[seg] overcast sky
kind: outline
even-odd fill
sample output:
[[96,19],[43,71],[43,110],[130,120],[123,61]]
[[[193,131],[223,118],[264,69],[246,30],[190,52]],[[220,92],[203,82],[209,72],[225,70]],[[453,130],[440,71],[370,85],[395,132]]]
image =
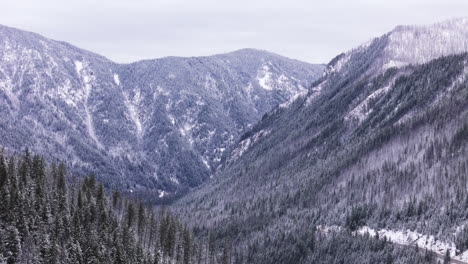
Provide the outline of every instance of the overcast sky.
[[245,48],[256,48],[270,51],[293,58],[316,63],[325,63],[338,54],[393,29],[398,24],[429,24],[451,18],[468,16],[468,0],[320,0],[233,0],[229,1],[219,0],[27,0],[0,0],[0,24],[36,32],[54,39],[66,41],[78,46],[98,53],[118,62],[131,62],[136,60],[171,56],[195,56],[217,54]]

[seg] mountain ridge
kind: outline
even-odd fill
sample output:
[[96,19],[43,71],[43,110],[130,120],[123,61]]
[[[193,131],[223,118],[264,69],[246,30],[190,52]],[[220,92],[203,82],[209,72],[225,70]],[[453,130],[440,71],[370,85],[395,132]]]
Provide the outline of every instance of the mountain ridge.
[[[196,186],[205,180],[217,166],[223,151],[235,142],[242,132],[257,121],[268,110],[306,88],[321,73],[323,66],[299,62],[267,52],[244,50],[245,55],[241,59],[236,53],[206,57],[178,58],[171,57],[125,64],[118,64],[104,57],[63,42],[48,39],[39,35],[7,27],[0,27],[0,89],[1,111],[7,116],[1,125],[2,145],[12,150],[30,147],[32,151],[43,154],[54,153],[56,157],[68,160],[76,170],[96,171],[105,184],[133,191],[140,191],[147,194],[151,191],[162,194],[179,191],[189,186]],[[38,134],[34,140],[28,136]]]
[[[399,37],[393,39],[398,43],[392,46],[388,33],[337,57],[328,64],[324,75],[315,82],[309,91],[284,107],[277,107],[270,112],[245,135],[230,156],[235,158],[227,161],[211,181],[176,202],[179,215],[199,218],[204,227],[213,227],[218,235],[235,241],[239,251],[245,252],[255,263],[315,263],[317,254],[312,247],[304,249],[304,243],[314,244],[321,236],[315,234],[315,226],[340,226],[351,232],[363,226],[371,226],[376,229],[410,230],[456,243],[467,237],[455,230],[462,230],[467,209],[463,203],[467,188],[464,173],[467,140],[466,131],[468,87],[466,66],[468,62],[466,46],[457,44],[465,43],[468,39],[455,28],[454,48],[433,49],[426,43],[419,47],[420,40],[435,35],[439,37],[435,42],[445,39],[438,30],[420,35],[411,32],[401,46],[409,51],[419,48],[428,56],[417,61],[405,53],[391,53],[396,48],[400,48]],[[394,54],[398,55],[403,63],[386,67]],[[464,253],[466,246],[457,243],[457,250]]]

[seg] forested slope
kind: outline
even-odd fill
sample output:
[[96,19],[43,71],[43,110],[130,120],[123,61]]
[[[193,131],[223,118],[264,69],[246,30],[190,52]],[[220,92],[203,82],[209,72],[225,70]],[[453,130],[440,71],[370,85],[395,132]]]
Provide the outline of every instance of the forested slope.
[[[286,106],[281,106],[269,113],[245,136],[214,179],[205,186],[179,201],[177,210],[182,216],[197,217],[206,226],[216,230],[220,236],[235,241],[247,256],[254,250],[252,262],[273,263],[286,259],[308,264],[307,257],[318,254],[320,246],[298,251],[294,248],[313,236],[314,226],[339,226],[350,232],[369,226],[375,229],[411,230],[449,244],[452,258],[467,249],[466,217],[468,213],[466,172],[468,103],[467,54],[463,52],[466,47],[466,19],[427,27],[398,27],[393,31],[337,57],[329,63],[325,76],[313,85],[308,93]],[[453,45],[439,46],[444,40],[444,34],[449,34]],[[424,57],[414,57],[404,49],[419,51]],[[437,45],[422,45],[421,40],[431,40]],[[399,64],[390,63],[398,58]]]
[[142,263],[218,263],[230,257],[229,247],[225,249],[223,254],[218,256],[217,252],[223,249],[223,244],[217,245],[213,236],[207,241],[197,239],[191,230],[170,212],[165,209],[155,210],[136,200],[125,197],[117,191],[111,194],[104,189],[102,183],[96,181],[94,175],[81,178],[70,178],[67,174],[65,164],[47,164],[42,157],[25,152],[22,156],[5,156],[0,152],[0,263],[14,264],[19,263],[62,263],[66,264],[101,263]]
[[84,174],[95,172],[100,181],[112,188],[136,192],[158,199],[159,195],[167,199],[176,192],[180,193],[187,188],[200,185],[217,169],[224,151],[234,145],[241,135],[260,119],[263,114],[301,92],[320,76],[324,67],[286,58],[266,51],[247,49],[220,55],[187,58],[173,57],[141,61],[128,64],[118,64],[104,57],[63,42],[52,40],[36,34],[0,25],[0,111],[3,117],[0,121],[0,145],[11,151],[20,151],[26,147],[49,158],[60,158],[71,168]]

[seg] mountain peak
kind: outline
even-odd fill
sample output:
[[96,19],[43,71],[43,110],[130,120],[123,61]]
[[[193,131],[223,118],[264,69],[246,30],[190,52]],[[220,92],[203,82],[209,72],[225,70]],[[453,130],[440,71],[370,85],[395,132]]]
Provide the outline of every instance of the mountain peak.
[[[156,190],[173,191],[186,186],[194,186],[203,182],[220,163],[224,152],[237,142],[238,138],[267,112],[308,87],[322,72],[323,66],[302,63],[262,51],[247,49],[236,52],[213,56],[184,58],[170,57],[127,64],[117,64],[100,56],[65,43],[48,39],[37,34],[2,26],[0,30],[0,108],[5,117],[0,122],[0,145],[7,149],[16,150],[26,147],[37,153],[54,153],[55,158],[69,157],[77,171],[84,172],[99,163],[101,168],[96,170],[103,181],[118,187],[136,190]],[[16,123],[15,127],[6,128],[5,124],[9,119]],[[29,141],[30,136],[39,132],[38,141]],[[42,127],[39,131],[30,124],[31,120]],[[33,109],[43,109],[44,116]],[[20,135],[14,140],[6,135]],[[95,153],[93,160],[85,153]],[[24,131],[21,135],[13,130]]]
[[461,53],[468,51],[468,19],[462,18],[445,21],[431,25],[421,26],[398,26],[393,31],[388,34],[388,43],[385,49],[386,64],[384,64],[384,69],[395,67],[404,66],[410,64],[418,64],[425,63],[433,59],[444,56]]
[[358,65],[362,63],[362,59],[370,60],[369,64],[368,73],[372,75],[380,73],[392,67],[403,67],[412,64],[423,64],[437,58],[450,55],[463,53],[468,51],[468,18],[457,18],[429,25],[401,25],[380,37],[371,40],[335,58],[329,63],[327,72],[331,73],[338,72],[345,73],[342,71],[352,67],[349,63]]
[[231,52],[229,53],[271,53],[265,50],[252,48],[241,48],[243,49],[239,49]]
[[454,30],[463,30],[461,31],[467,30],[468,22],[468,17],[461,17],[459,18],[455,18],[441,21],[436,23],[425,25],[400,25],[396,26],[394,30],[391,32],[395,31],[416,30],[435,30],[439,29]]

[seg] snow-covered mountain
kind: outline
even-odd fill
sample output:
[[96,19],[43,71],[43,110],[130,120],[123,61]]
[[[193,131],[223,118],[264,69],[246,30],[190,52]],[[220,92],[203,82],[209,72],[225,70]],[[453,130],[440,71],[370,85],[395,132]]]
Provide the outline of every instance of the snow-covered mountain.
[[[304,101],[307,106],[324,90],[330,90],[329,86],[348,85],[350,81],[355,83],[372,78],[385,73],[390,68],[398,69],[410,65],[423,64],[440,57],[468,52],[468,18],[460,18],[437,23],[432,25],[420,25],[398,26],[392,31],[341,54],[332,59],[326,68],[322,77],[318,79],[310,89],[298,93],[282,104],[274,112],[288,107],[296,101],[300,102]],[[381,97],[391,89],[392,85],[388,84],[377,89],[366,97],[359,99],[357,104],[343,117],[347,121],[363,121],[372,110],[368,105],[377,98]],[[228,162],[234,160],[263,135],[265,131],[261,133],[247,138],[238,144],[232,154],[228,155]],[[459,77],[463,79],[464,75]]]
[[204,227],[214,227],[220,236],[225,235],[238,246],[237,250],[247,252],[253,263],[320,263],[314,258],[321,255],[313,249],[317,239],[314,229],[315,225],[342,226],[353,231],[367,225],[375,229],[408,230],[449,243],[456,243],[459,253],[467,250],[468,229],[466,220],[468,188],[466,174],[468,147],[468,44],[468,19],[457,19],[429,26],[401,26],[382,36],[338,56],[329,63],[323,77],[316,81],[309,91],[267,113],[241,140],[217,174],[201,188],[178,201],[180,214],[199,219]]
[[0,26],[0,136],[0,144],[11,151],[18,151],[28,147],[35,152],[65,160],[80,171],[94,171],[106,184],[130,189],[152,190],[173,191],[185,186],[196,186],[208,178],[217,167],[224,151],[236,142],[242,134],[260,119],[264,113],[293,96],[304,91],[321,74],[324,67],[290,59],[264,51],[248,49],[215,56],[186,58],[170,57],[127,64],[117,64],[101,56],[75,47],[67,43],[51,40],[36,34],[7,27]]
[[390,32],[380,37],[370,41],[338,56],[330,63],[328,72],[341,72],[353,65],[352,60],[357,61],[358,57],[365,51],[372,60],[372,66],[368,68],[368,73],[378,74],[392,67],[401,67],[412,64],[422,64],[439,57],[468,51],[468,18],[461,18],[459,19],[454,19],[430,25],[420,26],[422,25],[398,26]]

